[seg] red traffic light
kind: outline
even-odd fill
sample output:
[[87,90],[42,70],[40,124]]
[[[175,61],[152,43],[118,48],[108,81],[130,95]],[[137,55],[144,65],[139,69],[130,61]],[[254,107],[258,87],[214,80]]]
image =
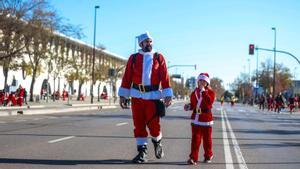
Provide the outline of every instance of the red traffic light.
[[249,47],[249,55],[254,55],[254,48],[255,50],[254,44],[250,44]]

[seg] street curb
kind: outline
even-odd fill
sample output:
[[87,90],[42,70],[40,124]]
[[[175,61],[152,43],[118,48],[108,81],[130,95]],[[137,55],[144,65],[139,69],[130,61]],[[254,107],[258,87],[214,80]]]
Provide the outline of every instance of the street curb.
[[81,107],[59,108],[41,109],[16,109],[12,110],[0,111],[0,117],[6,116],[25,115],[30,115],[49,114],[62,113],[71,112],[86,111],[93,110],[111,109],[119,107],[115,105],[94,105],[96,106],[85,107]]

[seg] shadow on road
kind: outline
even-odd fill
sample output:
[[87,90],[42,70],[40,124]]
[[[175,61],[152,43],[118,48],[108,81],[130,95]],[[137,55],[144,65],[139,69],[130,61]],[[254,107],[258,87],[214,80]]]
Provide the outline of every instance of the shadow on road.
[[[131,161],[132,160],[116,159],[96,160],[60,160],[40,159],[26,159],[6,158],[0,158],[0,164],[24,164],[45,165],[139,165],[139,164],[133,164]],[[188,165],[185,161],[179,162],[154,162],[150,161],[147,163],[140,164],[140,165]],[[250,164],[268,165],[272,164],[272,165],[276,164],[280,165],[285,164],[295,165],[300,164],[300,162],[288,162],[283,162],[248,162],[247,164],[252,165]],[[213,163],[208,165],[225,165],[225,163],[219,162]],[[235,164],[240,164],[238,163],[232,163]]]
[[[133,164],[131,160],[117,159],[96,160],[60,160],[40,159],[25,159],[7,158],[0,158],[0,164],[26,164],[45,165],[98,165],[136,165],[138,164]],[[187,165],[187,163],[185,162],[153,162],[149,161],[148,163],[141,164],[144,165]]]

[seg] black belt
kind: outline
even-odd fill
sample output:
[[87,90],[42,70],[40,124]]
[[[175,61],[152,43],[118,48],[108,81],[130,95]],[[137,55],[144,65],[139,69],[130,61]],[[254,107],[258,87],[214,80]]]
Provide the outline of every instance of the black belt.
[[[201,109],[201,112],[198,113],[207,113],[211,112],[211,109]],[[197,111],[195,108],[194,112],[197,113],[196,111]]]
[[159,85],[145,85],[132,83],[132,88],[136,89],[143,93],[145,92],[156,91],[159,89]]

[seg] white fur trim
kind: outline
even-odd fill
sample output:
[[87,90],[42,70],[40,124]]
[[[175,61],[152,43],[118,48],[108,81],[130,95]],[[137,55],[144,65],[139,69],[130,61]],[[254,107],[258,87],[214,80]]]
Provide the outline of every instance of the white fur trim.
[[168,96],[173,97],[173,92],[172,88],[166,88],[162,90],[162,96],[163,98],[168,97]]
[[197,81],[201,80],[205,80],[208,84],[210,84],[210,80],[209,77],[201,75],[199,75]]
[[139,44],[145,40],[148,39],[154,40],[153,39],[149,33],[150,32],[146,32],[142,34],[137,37],[138,39],[138,44]]
[[155,137],[152,137],[154,141],[155,139],[156,142],[161,140],[162,138],[162,133],[160,132],[159,136]]
[[130,95],[130,89],[125,88],[121,87],[120,86],[118,93],[119,96],[129,97]]
[[148,140],[147,137],[137,137],[136,140],[136,144],[139,145],[147,145],[148,144]]
[[142,84],[147,85],[151,85],[151,77],[152,73],[153,59],[153,54],[152,52],[148,52],[143,54],[143,65],[142,80]]
[[192,123],[196,125],[203,126],[211,126],[215,123],[213,121],[207,122],[198,122],[200,121],[193,120]]

